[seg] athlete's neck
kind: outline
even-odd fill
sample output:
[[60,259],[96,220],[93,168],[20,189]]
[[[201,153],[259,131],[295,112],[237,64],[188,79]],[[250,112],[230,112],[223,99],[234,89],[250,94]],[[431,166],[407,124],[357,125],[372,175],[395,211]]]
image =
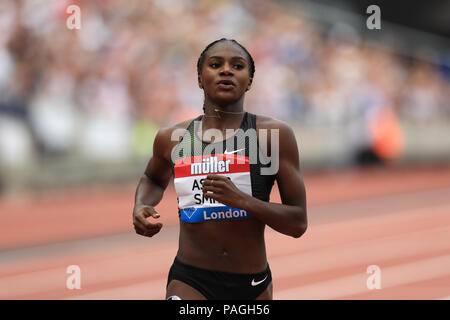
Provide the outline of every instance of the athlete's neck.
[[245,112],[243,109],[243,101],[241,100],[234,104],[224,105],[220,105],[213,103],[209,101],[205,101],[203,108],[204,114],[201,125],[201,130],[203,131],[209,129],[217,129],[225,133],[226,129],[231,129],[235,130],[239,128],[242,122]]
[[222,124],[231,122],[230,124],[238,119],[242,119],[244,113],[243,106],[243,98],[242,98],[234,103],[230,104],[222,104],[211,101],[206,97],[203,107],[204,115],[204,119],[208,121],[214,119],[219,119]]

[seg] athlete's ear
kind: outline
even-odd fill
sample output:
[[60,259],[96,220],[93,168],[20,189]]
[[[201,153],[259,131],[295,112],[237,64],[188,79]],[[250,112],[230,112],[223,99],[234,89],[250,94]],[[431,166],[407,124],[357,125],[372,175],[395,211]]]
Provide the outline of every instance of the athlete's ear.
[[246,91],[249,91],[251,87],[253,79],[254,78],[249,78],[249,83],[246,89]]
[[203,86],[201,82],[201,78],[202,77],[198,76],[198,84],[200,89],[203,89]]

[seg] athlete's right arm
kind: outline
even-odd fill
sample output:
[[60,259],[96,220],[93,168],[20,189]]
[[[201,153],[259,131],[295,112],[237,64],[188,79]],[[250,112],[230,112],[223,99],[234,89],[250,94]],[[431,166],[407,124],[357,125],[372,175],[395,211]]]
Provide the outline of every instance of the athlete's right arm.
[[170,139],[171,129],[160,129],[157,134],[154,141],[152,158],[149,161],[144,174],[141,178],[137,187],[135,197],[135,203],[133,213],[133,223],[136,233],[140,235],[151,237],[160,231],[162,227],[162,223],[152,223],[147,220],[148,217],[159,218],[159,214],[155,211],[154,207],[159,203],[170,180],[172,173],[170,165],[170,151],[171,153]]

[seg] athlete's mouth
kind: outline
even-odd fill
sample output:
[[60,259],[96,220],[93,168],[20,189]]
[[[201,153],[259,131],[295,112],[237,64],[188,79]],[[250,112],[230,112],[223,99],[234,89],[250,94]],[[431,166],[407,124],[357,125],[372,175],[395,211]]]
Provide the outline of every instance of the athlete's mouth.
[[234,82],[231,80],[221,80],[217,82],[218,87],[224,89],[231,89],[235,87],[236,86]]

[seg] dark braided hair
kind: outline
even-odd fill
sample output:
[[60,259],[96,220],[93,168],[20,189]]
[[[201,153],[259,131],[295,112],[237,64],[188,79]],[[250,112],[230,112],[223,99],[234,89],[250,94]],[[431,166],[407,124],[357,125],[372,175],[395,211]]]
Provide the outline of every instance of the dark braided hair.
[[200,75],[202,70],[202,66],[205,58],[206,53],[211,47],[220,42],[227,41],[233,42],[234,43],[244,50],[247,55],[249,59],[250,66],[249,70],[250,74],[250,77],[253,78],[255,72],[255,68],[254,61],[252,57],[245,47],[240,44],[236,40],[232,39],[221,38],[221,39],[215,41],[211,43],[207,46],[206,47],[201,54],[197,62],[197,69],[198,75]]

